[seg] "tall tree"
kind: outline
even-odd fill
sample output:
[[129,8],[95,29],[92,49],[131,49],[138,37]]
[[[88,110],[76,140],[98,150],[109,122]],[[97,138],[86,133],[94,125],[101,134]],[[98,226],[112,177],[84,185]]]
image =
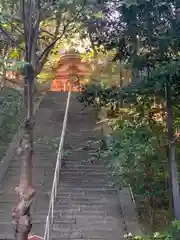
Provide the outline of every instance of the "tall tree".
[[174,215],[178,220],[180,219],[179,202],[180,198],[179,193],[179,188],[176,159],[174,136],[175,132],[173,128],[174,118],[172,108],[180,104],[177,94],[179,90],[179,82],[178,78],[179,74],[179,59],[180,27],[179,8],[180,3],[178,0],[174,1],[161,0],[151,1],[142,1],[138,0],[132,1],[126,0],[124,1],[113,1],[107,4],[106,10],[104,12],[105,17],[98,24],[94,25],[93,31],[94,33],[94,42],[98,44],[101,43],[108,49],[116,47],[117,53],[115,60],[123,60],[130,65],[132,69],[136,71],[136,80],[133,84],[138,85],[136,90],[139,89],[139,80],[145,79],[139,76],[140,72],[146,75],[145,80],[142,85],[141,92],[148,92],[152,95],[160,96],[167,104],[167,124],[168,148],[168,157],[170,166],[169,175],[171,178],[171,184],[173,203]]

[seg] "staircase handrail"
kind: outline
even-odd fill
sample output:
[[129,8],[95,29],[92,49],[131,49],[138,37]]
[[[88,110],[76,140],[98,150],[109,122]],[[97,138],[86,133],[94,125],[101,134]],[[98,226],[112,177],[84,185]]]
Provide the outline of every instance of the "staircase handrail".
[[47,214],[45,226],[44,240],[49,240],[51,234],[54,221],[54,207],[55,201],[57,194],[57,189],[59,181],[59,174],[62,166],[61,162],[63,153],[63,148],[65,135],[67,123],[69,108],[70,103],[71,91],[69,91],[66,103],[66,107],[64,117],[63,123],[60,140],[57,157],[55,169],[54,174],[53,183],[50,198],[48,214]]

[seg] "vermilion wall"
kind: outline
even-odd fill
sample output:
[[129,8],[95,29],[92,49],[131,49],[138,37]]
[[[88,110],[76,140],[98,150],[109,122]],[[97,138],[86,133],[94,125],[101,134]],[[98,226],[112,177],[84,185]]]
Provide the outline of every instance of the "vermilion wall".
[[[55,79],[52,81],[51,88],[50,90],[53,91],[58,91],[62,92],[61,91],[65,92],[70,90],[70,84],[69,80]],[[71,91],[76,92],[80,91],[79,90],[79,86],[77,85],[73,85],[75,86],[71,86]]]

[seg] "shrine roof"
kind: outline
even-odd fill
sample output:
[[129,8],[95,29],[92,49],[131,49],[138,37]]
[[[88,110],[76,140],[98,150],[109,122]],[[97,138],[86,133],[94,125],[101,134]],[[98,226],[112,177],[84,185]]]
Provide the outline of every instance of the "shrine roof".
[[79,75],[83,76],[85,75],[89,75],[91,71],[91,67],[90,66],[87,62],[83,62],[79,54],[64,54],[60,59],[56,64],[56,65],[54,68],[56,72],[56,75],[61,76],[69,76],[69,75],[72,71]]

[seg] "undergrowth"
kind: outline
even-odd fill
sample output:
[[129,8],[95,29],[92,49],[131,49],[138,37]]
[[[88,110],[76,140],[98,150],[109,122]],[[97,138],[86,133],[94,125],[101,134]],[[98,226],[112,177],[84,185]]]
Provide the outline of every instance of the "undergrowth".
[[0,117],[0,159],[3,157],[6,152],[7,149],[9,144],[14,136],[23,120],[24,113],[23,106],[23,98],[22,93],[17,90],[9,88],[5,88],[0,91],[0,112],[1,110]]
[[[9,88],[5,88],[1,90],[0,91],[0,161],[5,154],[11,141],[21,125],[23,124],[24,116],[24,108],[23,93],[15,89]],[[36,94],[35,96],[34,94],[34,103],[39,98],[40,94]]]

